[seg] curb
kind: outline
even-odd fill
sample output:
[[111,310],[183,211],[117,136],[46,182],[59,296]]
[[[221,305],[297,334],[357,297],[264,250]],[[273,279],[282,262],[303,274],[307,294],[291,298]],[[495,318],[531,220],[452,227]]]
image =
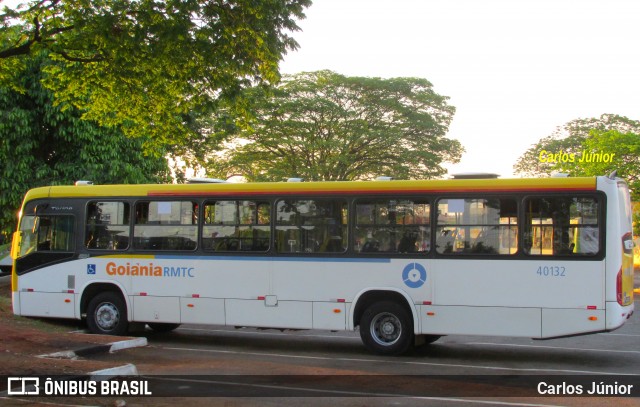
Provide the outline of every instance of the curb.
[[112,343],[103,345],[96,345],[83,348],[73,351],[66,351],[56,352],[49,354],[40,355],[37,357],[44,358],[73,359],[103,353],[111,353],[126,349],[138,347],[143,347],[148,345],[147,338],[142,337]]
[[135,365],[133,364],[127,364],[127,365],[90,372],[88,374],[92,380],[100,381],[109,379],[114,377],[123,376],[138,376],[139,374]]

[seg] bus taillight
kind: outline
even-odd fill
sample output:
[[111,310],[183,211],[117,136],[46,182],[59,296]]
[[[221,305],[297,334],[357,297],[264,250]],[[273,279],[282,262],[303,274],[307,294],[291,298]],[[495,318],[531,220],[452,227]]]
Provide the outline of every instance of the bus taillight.
[[624,305],[623,293],[622,288],[622,266],[616,276],[616,293],[617,301],[620,305]]

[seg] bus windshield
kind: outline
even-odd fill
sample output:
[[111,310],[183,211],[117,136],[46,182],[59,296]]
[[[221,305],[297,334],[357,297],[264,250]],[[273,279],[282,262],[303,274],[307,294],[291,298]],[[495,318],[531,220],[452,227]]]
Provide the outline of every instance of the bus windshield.
[[35,228],[36,220],[36,216],[23,216],[20,225],[20,242],[19,251],[17,254],[17,258],[20,258],[34,251],[35,251],[37,239],[36,238],[36,232]]

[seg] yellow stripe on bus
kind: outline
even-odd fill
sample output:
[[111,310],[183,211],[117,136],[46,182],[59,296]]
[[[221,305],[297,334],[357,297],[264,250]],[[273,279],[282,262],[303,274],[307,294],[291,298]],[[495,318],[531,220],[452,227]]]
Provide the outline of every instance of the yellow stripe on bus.
[[114,254],[110,255],[103,255],[93,257],[95,258],[121,258],[128,259],[132,258],[141,259],[155,259],[156,257],[155,255],[147,254]]
[[565,191],[592,191],[596,189],[596,177],[589,178],[551,178],[529,179],[489,179],[451,180],[393,181],[347,181],[325,182],[298,182],[294,183],[280,182],[250,183],[190,184],[93,185],[89,186],[58,186],[39,188],[29,191],[25,199],[30,200],[37,198],[54,197],[138,197],[142,196],[157,197],[184,196],[262,195],[279,195],[310,194],[330,196],[353,193],[362,194],[398,194],[466,192],[508,192],[529,191],[540,192],[560,190]]

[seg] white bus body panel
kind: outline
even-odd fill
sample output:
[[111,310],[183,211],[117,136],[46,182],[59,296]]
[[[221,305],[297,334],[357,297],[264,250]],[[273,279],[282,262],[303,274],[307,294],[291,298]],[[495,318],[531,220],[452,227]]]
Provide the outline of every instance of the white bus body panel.
[[265,300],[243,300],[231,299],[226,301],[228,306],[227,317],[230,325],[261,327],[272,328],[307,329],[312,328],[312,302],[278,301],[276,306],[266,305]]
[[181,323],[180,308],[180,299],[176,297],[139,296],[133,296],[133,309],[134,321],[147,322],[177,323]]
[[[607,302],[606,317],[606,330],[613,330],[618,328],[622,326],[626,321],[631,313],[633,313],[633,306],[629,307],[624,307],[620,306],[617,302]],[[631,308],[631,310],[628,309]]]
[[[226,258],[173,258],[169,256],[158,256],[151,260],[147,258],[91,258],[79,260],[21,276],[21,286],[33,289],[34,293],[20,292],[20,311],[22,315],[33,315],[80,318],[79,296],[91,281],[110,282],[121,288],[126,296],[130,320],[142,322],[195,323],[299,329],[352,329],[354,305],[361,295],[372,290],[384,290],[399,293],[412,305],[416,334],[470,334],[518,336],[542,338],[609,329],[606,322],[603,261],[505,260],[409,259],[287,259],[230,257]],[[108,263],[123,266],[150,263],[163,269],[163,276],[108,275]],[[420,287],[412,288],[403,280],[403,269],[413,263],[419,263],[426,271],[426,279]],[[77,273],[75,277],[76,295],[63,293],[68,287],[68,270],[87,270],[94,266],[97,274]],[[558,269],[562,275],[544,275],[544,267]],[[171,273],[172,268],[183,270],[180,275]],[[373,285],[363,288],[363,280]],[[507,291],[500,287],[516,287]],[[623,323],[618,317],[616,325]]]
[[313,302],[313,329],[332,330],[346,330],[346,303],[320,302]]
[[441,335],[455,334],[470,335],[498,335],[511,336],[540,337],[541,333],[540,328],[542,324],[541,315],[541,310],[537,308],[478,307],[472,306],[435,306],[421,305],[420,309],[422,328],[423,333]]
[[75,309],[75,295],[68,293],[36,292],[18,292],[20,303],[20,315],[26,316],[52,317],[57,318],[76,318]]
[[212,298],[184,298],[180,298],[181,323],[201,324],[224,325],[226,324],[225,310],[225,300]]
[[[402,269],[415,261],[408,259],[361,258],[357,259],[347,258],[316,258],[308,259],[292,258],[287,261],[274,261],[273,280],[273,293],[281,300],[295,301],[301,303],[311,300],[314,304],[313,327],[319,327],[330,321],[330,325],[343,330],[346,323],[346,329],[353,329],[353,306],[362,295],[370,291],[391,291],[402,295],[412,306],[417,299],[421,302],[427,300],[430,296],[424,286],[416,292],[416,299],[409,296],[406,291],[408,287],[404,286],[402,278]],[[419,322],[416,308],[412,307],[415,331],[418,332]],[[344,303],[345,316],[335,311],[337,305],[341,310]],[[326,303],[334,305],[322,306]],[[429,261],[424,259],[425,264]]]
[[559,336],[565,336],[578,334],[586,332],[596,332],[605,330],[605,309],[594,310],[580,309],[542,309],[542,316],[543,323],[541,338],[547,338]]
[[75,272],[76,262],[54,265],[42,270],[20,276],[20,285],[17,291],[13,293],[14,311],[17,315],[63,318],[79,318],[77,311],[77,297]]
[[[433,306],[423,308],[423,312],[434,312],[434,316],[428,316],[421,312],[422,333],[445,334],[472,334],[521,336],[539,338],[546,338],[573,334],[586,331],[593,332],[605,329],[603,311],[605,306],[603,282],[605,274],[604,261],[563,261],[543,258],[539,260],[504,261],[500,260],[439,260],[435,262]],[[591,315],[600,315],[597,321],[589,320]],[[513,287],[507,291],[503,287]],[[437,307],[437,312],[431,309]],[[601,311],[596,312],[591,307]]]

